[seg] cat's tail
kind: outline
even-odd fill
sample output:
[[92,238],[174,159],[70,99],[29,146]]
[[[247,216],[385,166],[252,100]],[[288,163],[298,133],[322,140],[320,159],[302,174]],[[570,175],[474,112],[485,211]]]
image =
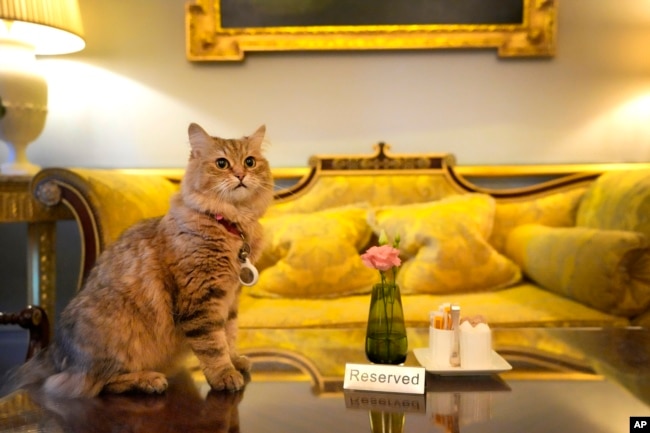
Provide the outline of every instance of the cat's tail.
[[40,385],[50,376],[56,373],[54,365],[51,358],[49,348],[45,348],[39,352],[33,357],[20,366],[10,371],[6,376],[0,391],[1,395],[34,385]]
[[69,398],[86,397],[88,398],[97,396],[102,390],[107,381],[96,378],[93,379],[89,374],[83,372],[63,371],[55,374],[48,377],[43,384],[43,389],[48,395],[59,396]]
[[100,393],[106,382],[100,378],[93,378],[85,372],[60,371],[56,368],[52,352],[53,348],[50,346],[39,352],[32,358],[8,374],[0,390],[0,395],[4,395],[22,388],[37,387],[42,388],[48,395],[71,398],[80,397],[94,397]]

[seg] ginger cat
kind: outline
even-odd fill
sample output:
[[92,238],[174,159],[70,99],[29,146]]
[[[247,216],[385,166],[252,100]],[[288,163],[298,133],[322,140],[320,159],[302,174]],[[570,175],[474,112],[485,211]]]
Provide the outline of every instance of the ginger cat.
[[180,190],[172,199],[168,213],[162,217],[141,221],[128,229],[102,253],[84,286],[65,309],[58,323],[54,343],[20,368],[15,377],[16,387],[40,382],[46,393],[72,397],[92,397],[102,392],[117,393],[132,391],[161,394],[168,386],[166,375],[187,346],[195,353],[209,385],[216,390],[239,390],[245,385],[244,374],[250,369],[250,361],[235,350],[239,294],[242,282],[248,283],[256,269],[251,265],[261,253],[262,229],[258,221],[272,200],[273,192],[270,167],[262,152],[265,130],[264,125],[250,136],[237,139],[212,137],[196,124],[191,124],[188,130],[191,152]]

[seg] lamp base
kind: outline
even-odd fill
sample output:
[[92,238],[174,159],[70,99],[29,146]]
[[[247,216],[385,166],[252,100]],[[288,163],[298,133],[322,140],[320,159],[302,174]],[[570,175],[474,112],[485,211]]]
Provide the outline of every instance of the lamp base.
[[11,176],[26,175],[30,176],[35,174],[39,171],[41,167],[37,165],[33,164],[29,162],[8,162],[0,164],[0,175],[9,175]]
[[15,40],[0,37],[0,102],[4,108],[0,123],[0,140],[9,146],[9,158],[0,167],[0,173],[14,175],[30,175],[38,171],[39,167],[29,162],[26,153],[27,146],[39,136],[44,128],[47,112],[47,82],[38,69],[33,46]]

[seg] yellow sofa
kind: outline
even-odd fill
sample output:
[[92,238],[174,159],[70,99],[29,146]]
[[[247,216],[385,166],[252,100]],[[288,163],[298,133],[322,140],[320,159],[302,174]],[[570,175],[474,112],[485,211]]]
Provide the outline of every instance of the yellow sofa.
[[[242,350],[260,357],[279,355],[297,366],[326,370],[325,376],[340,373],[341,356],[329,356],[344,347],[362,344],[368,310],[370,287],[379,275],[363,266],[358,255],[376,240],[379,230],[400,235],[404,263],[398,276],[407,324],[412,329],[428,327],[428,313],[444,302],[459,302],[463,315],[482,314],[493,328],[650,325],[650,266],[648,251],[650,235],[650,171],[645,164],[589,166],[590,170],[569,170],[538,183],[505,188],[480,187],[466,180],[487,175],[493,182],[514,177],[485,168],[461,175],[451,155],[431,154],[402,155],[389,153],[382,143],[373,155],[313,156],[307,173],[292,187],[277,191],[275,201],[262,220],[267,240],[259,266],[261,273],[259,284],[243,290],[240,309],[240,343]],[[83,237],[82,281],[103,248],[137,220],[164,214],[172,194],[178,189],[179,176],[153,170],[50,169],[42,170],[33,180],[34,197],[48,206],[67,206],[74,210]],[[409,337],[411,348],[426,344],[421,333]]]

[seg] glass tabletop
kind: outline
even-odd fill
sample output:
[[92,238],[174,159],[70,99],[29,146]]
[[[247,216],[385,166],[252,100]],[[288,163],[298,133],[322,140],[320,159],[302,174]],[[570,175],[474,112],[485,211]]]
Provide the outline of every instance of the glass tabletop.
[[[170,379],[170,387],[164,395],[104,395],[97,398],[69,400],[49,398],[38,391],[18,391],[0,399],[0,432],[28,431],[33,432],[234,432],[254,433],[267,432],[457,432],[500,432],[597,431],[603,433],[628,431],[630,417],[650,416],[650,333],[643,329],[540,329],[494,330],[497,349],[514,367],[505,373],[470,376],[443,376],[427,373],[426,394],[418,395],[341,390],[342,376],[332,379],[330,388],[324,389],[311,374],[274,373],[268,371],[270,355],[256,358],[251,381],[241,393],[212,392],[199,372],[184,372]],[[363,361],[363,348],[347,348],[342,352],[355,354],[341,363]],[[410,353],[406,363],[418,363]],[[424,335],[425,330],[415,332]]]
[[[622,328],[496,328],[492,330],[493,349],[513,367],[513,373],[533,376],[555,374],[574,375],[605,375],[633,389],[650,403],[650,330],[642,328]],[[307,328],[303,329],[271,329],[257,332],[250,337],[267,339],[269,348],[280,341],[283,347],[277,350],[258,350],[254,348],[244,351],[263,368],[266,363],[272,371],[279,364],[289,364],[302,370],[313,381],[320,392],[340,391],[346,363],[367,363],[364,353],[364,330],[357,328],[339,328],[325,329]],[[429,328],[407,328],[409,352],[405,365],[420,365],[413,352],[427,347],[429,340]],[[245,340],[248,335],[244,334],[239,340]]]
[[309,382],[252,380],[240,393],[211,392],[203,382],[193,380],[189,374],[173,378],[166,394],[157,396],[102,396],[92,399],[65,400],[48,399],[34,393],[13,394],[0,400],[0,432],[28,431],[33,432],[224,432],[260,433],[295,432],[315,433],[402,432],[481,432],[486,433],[570,431],[575,432],[597,431],[603,433],[628,431],[630,416],[650,416],[650,407],[620,386],[605,379],[591,380],[536,380],[506,379],[496,376],[465,377],[459,378],[428,375],[427,392],[421,395],[351,391],[316,395]]

